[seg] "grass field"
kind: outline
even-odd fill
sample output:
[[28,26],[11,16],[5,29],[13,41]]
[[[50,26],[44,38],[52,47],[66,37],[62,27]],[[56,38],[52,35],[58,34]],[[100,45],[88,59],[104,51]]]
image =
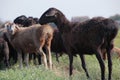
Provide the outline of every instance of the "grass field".
[[[68,57],[67,55],[63,55],[63,56],[58,59],[60,59],[60,63],[56,62],[54,54],[53,56],[53,70],[46,70],[43,65],[37,66],[39,65],[35,66],[34,66],[31,64],[29,68],[24,67],[23,69],[19,69],[18,66],[18,64],[16,64],[9,69],[1,70],[0,71],[0,80],[69,80],[70,78],[68,74],[69,74],[69,66]],[[100,68],[97,60],[95,56],[94,55],[92,56],[87,55],[85,56],[86,60],[86,63],[88,71],[92,80],[100,80]],[[74,61],[73,63],[74,67],[73,71],[72,80],[87,80],[85,73],[82,68],[81,66],[81,62],[79,58],[80,57],[74,57]],[[120,80],[120,59],[118,59],[116,54],[112,56],[113,65],[112,80]],[[119,34],[118,34],[116,39],[115,40],[115,46],[120,47],[120,31]],[[106,80],[108,75],[107,65],[107,61],[105,61],[106,71]]]

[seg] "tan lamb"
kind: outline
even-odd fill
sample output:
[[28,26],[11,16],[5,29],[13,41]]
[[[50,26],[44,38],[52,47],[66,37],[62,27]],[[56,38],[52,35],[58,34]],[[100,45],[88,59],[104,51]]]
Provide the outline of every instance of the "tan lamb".
[[[14,48],[17,50],[18,54],[18,58],[20,65],[19,65],[21,69],[22,67],[22,52],[27,54],[24,56],[26,56],[25,60],[26,58],[25,62],[28,67],[28,55],[27,55],[28,53],[37,52],[42,56],[43,64],[44,64],[46,69],[48,68],[48,67],[49,64],[49,68],[52,69],[52,64],[51,51],[50,49],[51,45],[51,41],[53,37],[53,30],[51,26],[47,25],[41,25],[39,24],[33,25],[29,27],[24,27],[24,28],[17,25],[13,23],[8,23],[10,24],[6,24],[5,26],[7,30],[7,36]],[[46,53],[44,53],[43,48],[44,46],[46,50]],[[48,65],[47,64],[47,58],[48,60]]]

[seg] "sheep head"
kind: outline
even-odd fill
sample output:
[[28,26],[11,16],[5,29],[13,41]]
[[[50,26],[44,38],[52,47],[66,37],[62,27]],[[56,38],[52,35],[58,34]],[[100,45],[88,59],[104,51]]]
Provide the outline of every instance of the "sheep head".
[[13,23],[6,23],[5,26],[5,28],[10,35],[14,35],[17,31],[18,29],[19,31],[19,29],[18,25],[17,25]]
[[45,11],[41,17],[40,16],[39,23],[41,24],[45,24],[51,22],[55,22],[60,15],[59,12],[61,11],[59,11],[55,8],[49,8],[46,12]]
[[59,26],[59,28],[62,27],[58,25],[63,25],[65,23],[69,23],[69,20],[67,20],[64,14],[59,10],[55,8],[49,8],[48,10],[44,12],[42,16],[40,17],[39,22],[39,23],[43,25],[43,24],[52,23],[56,24],[58,28]]

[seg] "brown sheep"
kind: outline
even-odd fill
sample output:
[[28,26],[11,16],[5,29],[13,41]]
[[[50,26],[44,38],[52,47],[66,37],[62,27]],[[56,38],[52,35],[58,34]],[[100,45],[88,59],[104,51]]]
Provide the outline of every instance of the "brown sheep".
[[81,23],[77,22],[79,23],[70,22],[61,11],[55,8],[50,8],[44,13],[43,14],[39,20],[40,25],[41,24],[45,24],[50,22],[54,22],[57,26],[62,36],[64,45],[65,45],[66,50],[68,55],[69,55],[69,59],[70,63],[69,65],[70,69],[69,68],[70,74],[71,75],[72,75],[73,63],[73,55],[78,54],[79,54],[82,64],[82,66],[85,72],[86,72],[86,75],[89,79],[89,75],[88,72],[86,68],[84,57],[85,54],[89,54],[90,55],[95,54],[98,61],[100,65],[101,71],[101,80],[105,80],[105,65],[101,56],[102,50],[106,48],[108,60],[108,73],[109,71],[108,79],[111,80],[112,68],[112,63],[111,56],[110,54],[113,47],[113,41],[117,34],[118,30],[118,26],[113,20],[104,18],[94,18]]
[[[1,27],[0,32],[0,37],[4,38],[4,42],[5,40],[7,44],[6,44],[8,47],[9,53],[9,57],[8,55],[9,59],[9,63],[12,58],[13,62],[9,64],[11,65],[10,66],[16,63],[17,61],[17,52],[16,51],[10,43],[5,34],[6,34],[7,31],[6,30],[4,27],[5,27],[5,24],[9,24],[9,21],[5,22]],[[8,52],[8,51],[7,50],[7,52]]]
[[[112,50],[111,54],[116,53],[117,53],[119,59],[120,57],[120,48],[116,47],[115,46]],[[102,55],[103,60],[106,60],[107,59],[106,50],[104,49],[101,51],[103,52]]]
[[113,52],[114,52],[118,54],[118,58],[120,58],[120,48],[116,47],[113,48]]
[[[56,57],[56,60],[59,62],[58,56],[60,55],[60,56],[64,53],[62,52],[66,52],[65,51],[63,44],[63,43],[60,32],[59,32],[57,28],[56,30],[56,25],[55,27],[53,24],[51,25],[54,29],[53,37],[51,45],[51,51],[55,53]],[[27,18],[26,16],[22,15],[18,17],[14,20],[14,23],[20,25],[24,27],[28,27],[34,24],[37,24],[38,22],[38,18],[29,17]],[[32,55],[32,52],[29,56],[29,60],[31,60],[33,56],[35,65],[36,63],[36,56],[38,59],[39,64],[41,64],[41,60],[40,57],[41,59],[40,55],[38,55],[34,53]],[[24,58],[24,52],[23,54],[23,60]]]
[[[20,15],[22,16],[18,16],[18,17],[14,19],[14,23],[21,26],[22,27],[27,27],[31,26],[35,24],[38,24],[38,18],[28,17],[24,16],[26,15]],[[38,63],[41,64],[41,56],[39,54],[35,53],[30,53],[29,56],[29,61],[31,61],[33,57],[34,61],[34,64],[36,64],[36,58],[38,58]],[[24,53],[22,53],[23,61],[25,57],[24,58]]]
[[[22,68],[22,57],[21,52],[26,53],[26,56],[27,58],[25,58],[26,64],[28,67],[28,57],[27,55],[28,53],[37,52],[40,54],[43,60],[43,64],[45,65],[45,68],[48,68],[47,64],[47,60],[46,57],[47,57],[49,62],[48,64],[50,69],[52,69],[52,65],[51,50],[50,51],[51,42],[53,35],[53,30],[51,26],[47,25],[38,25],[40,24],[33,25],[29,27],[20,27],[17,25],[13,23],[10,23],[6,25],[6,28],[8,33],[6,34],[8,37],[8,38],[15,49],[17,50],[18,54],[18,59],[20,63],[20,68]],[[45,47],[46,49],[46,55],[44,52],[42,48]]]

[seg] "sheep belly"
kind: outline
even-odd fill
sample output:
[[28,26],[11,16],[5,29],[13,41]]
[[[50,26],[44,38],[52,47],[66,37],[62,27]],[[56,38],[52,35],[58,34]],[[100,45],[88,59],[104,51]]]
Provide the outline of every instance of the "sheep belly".
[[33,52],[37,52],[38,48],[37,50],[37,46],[36,48],[33,44],[29,43],[28,45],[27,43],[27,47],[26,45],[24,49],[21,49],[25,51],[23,52],[28,52],[29,53]]
[[[36,49],[37,51],[39,47],[35,45],[35,42],[33,38],[33,37],[32,33],[30,37],[30,33],[28,38],[28,35],[23,34],[25,35],[22,36],[18,36],[13,39],[15,40],[12,40],[13,45],[16,50],[22,50],[24,52],[28,52],[26,53],[32,52],[36,52]],[[27,37],[26,38],[26,36],[27,36]],[[38,42],[38,44],[39,44],[39,43]]]
[[[37,47],[32,43],[34,42],[26,42],[20,43],[22,42],[16,42],[18,43],[13,43],[14,46],[16,50],[22,50],[22,51],[27,53],[36,52],[38,50]],[[15,45],[16,44],[18,45]]]

